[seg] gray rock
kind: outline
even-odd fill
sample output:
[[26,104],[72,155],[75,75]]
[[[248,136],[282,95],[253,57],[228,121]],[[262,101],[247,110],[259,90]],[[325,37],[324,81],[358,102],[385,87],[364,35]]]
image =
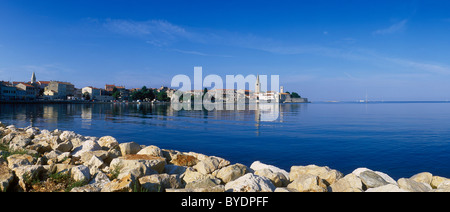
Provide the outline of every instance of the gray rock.
[[90,171],[88,167],[83,165],[79,165],[79,166],[72,167],[70,171],[72,179],[76,181],[82,182],[86,182],[86,183],[90,181],[91,176],[90,175]]
[[337,181],[330,186],[329,189],[330,190],[333,192],[362,192],[363,190],[363,184],[360,178],[355,175],[356,174],[350,173]]
[[286,187],[289,189],[294,189],[300,192],[325,192],[327,191],[327,187],[318,176],[310,174],[304,174],[296,176],[295,180]]
[[271,180],[273,184],[277,187],[284,187],[288,185],[289,184],[289,180],[286,177],[282,172],[274,172],[273,169],[258,169],[253,173],[257,175],[266,177]]
[[314,165],[310,165],[306,166],[292,166],[291,169],[289,176],[290,181],[294,181],[297,178],[305,174],[309,174],[317,176],[321,179],[328,185],[334,184],[333,183],[337,180],[338,180],[343,177],[342,173],[334,169],[330,169],[329,167],[325,166],[322,167]]
[[72,152],[72,155],[76,157],[81,157],[81,154],[85,152],[89,152],[94,151],[101,150],[100,144],[99,146],[96,141],[88,140],[84,142],[83,142],[81,146],[76,147]]
[[54,146],[54,150],[56,150],[62,152],[70,152],[72,150],[73,146],[72,142],[70,141],[66,141],[61,143],[60,143]]
[[115,146],[119,145],[118,141],[113,137],[111,136],[104,136],[99,139],[98,140],[98,144],[102,147],[106,148],[107,150]]
[[230,162],[221,158],[212,156],[198,162],[195,166],[192,167],[194,168],[199,172],[204,175],[212,173],[214,171],[226,166],[230,164]]
[[232,192],[273,192],[276,188],[268,178],[250,173],[247,174],[235,180],[230,182],[225,185],[225,191]]
[[119,144],[120,149],[122,157],[123,156],[130,154],[134,154],[138,153],[141,150],[141,146],[138,144],[134,142],[127,142],[129,143],[125,143]]
[[40,179],[42,175],[46,172],[46,169],[41,165],[25,165],[17,167],[16,167],[12,169],[19,180],[18,185],[19,183],[19,191],[27,191],[28,185],[28,183],[34,179]]
[[111,161],[110,168],[119,168],[120,170],[119,179],[131,173],[134,177],[138,178],[144,176],[163,172],[165,164],[166,164],[165,160],[161,158],[156,158],[151,156],[147,157],[143,156],[136,157],[130,157],[128,156],[116,158]]
[[432,181],[433,175],[431,173],[427,172],[421,172],[423,173],[419,173],[411,177],[410,179],[415,181],[418,182],[428,184],[430,185]]
[[0,163],[0,192],[6,192],[14,179],[14,173],[4,164]]
[[289,181],[289,174],[288,172],[284,170],[279,168],[272,165],[268,165],[260,162],[261,161],[256,161],[251,164],[250,169],[256,171],[264,169],[268,169],[274,173],[279,173],[283,174],[288,181]]
[[374,188],[385,185],[389,184],[388,182],[384,180],[381,176],[372,171],[365,171],[361,173],[359,177],[364,184],[367,188]]
[[218,185],[220,185],[221,181],[217,179],[208,178],[204,178],[202,179],[188,183],[189,184],[186,184],[185,188],[191,189],[200,188],[207,188],[214,187]]
[[359,168],[355,169],[352,173],[356,175],[358,178],[362,172],[367,171],[372,171],[379,175],[381,177],[387,182],[391,184],[397,185],[397,182],[392,178],[388,175],[382,172],[378,171],[374,171],[370,169],[366,168]]
[[249,169],[245,165],[241,164],[236,164],[232,165],[222,168],[212,175],[220,179],[225,183],[227,183],[236,179],[246,174],[246,172],[247,174]]
[[9,144],[9,149],[13,151],[23,150],[27,145],[31,143],[31,139],[26,135],[20,134],[22,135],[17,135],[13,138]]
[[135,154],[145,155],[149,155],[157,157],[162,157],[162,152],[160,148],[156,146],[151,145],[151,146],[146,147],[142,149],[138,152]]
[[21,166],[26,165],[34,165],[36,158],[26,154],[14,154],[16,155],[12,155],[7,158],[8,163],[8,167],[11,169]]
[[423,183],[417,182],[411,179],[401,178],[398,180],[398,184],[400,188],[408,191],[415,192],[428,192],[432,190],[431,186],[427,184]]

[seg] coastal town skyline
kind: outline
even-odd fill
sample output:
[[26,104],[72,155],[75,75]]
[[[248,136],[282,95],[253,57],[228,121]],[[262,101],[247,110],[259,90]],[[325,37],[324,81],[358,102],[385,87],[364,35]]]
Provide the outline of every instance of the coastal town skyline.
[[251,74],[280,75],[280,80],[288,90],[296,90],[315,101],[326,100],[353,100],[364,99],[367,93],[370,100],[450,100],[448,79],[450,74],[449,53],[449,3],[445,1],[425,1],[415,0],[398,2],[380,1],[376,3],[329,1],[238,2],[178,1],[116,1],[106,4],[90,1],[63,1],[48,0],[38,1],[0,1],[0,25],[4,33],[0,33],[0,57],[4,59],[0,65],[0,81],[21,81],[28,78],[33,71],[39,73],[40,78],[61,81],[70,81],[80,87],[91,86],[100,87],[110,83],[132,88],[144,85],[152,87],[169,86],[171,78],[176,75],[190,73],[193,66],[203,66],[206,74],[216,74],[220,76],[241,74],[245,76]]

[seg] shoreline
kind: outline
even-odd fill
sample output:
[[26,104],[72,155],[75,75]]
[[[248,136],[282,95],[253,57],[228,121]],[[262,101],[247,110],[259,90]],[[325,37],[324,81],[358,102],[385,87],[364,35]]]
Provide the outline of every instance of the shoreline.
[[140,145],[134,142],[119,143],[115,138],[106,135],[101,138],[81,135],[71,131],[62,131],[58,129],[51,131],[34,127],[18,128],[12,125],[7,126],[0,122],[0,191],[15,192],[43,192],[60,191],[83,192],[202,192],[363,192],[450,192],[450,178],[435,176],[428,172],[422,172],[410,177],[395,180],[384,173],[364,168],[357,168],[353,172],[345,174],[339,171],[326,166],[306,165],[292,165],[290,170],[284,170],[274,166],[255,161],[248,167],[239,163],[232,164],[226,159],[194,152],[182,152],[175,150],[162,149],[152,145],[148,146]]

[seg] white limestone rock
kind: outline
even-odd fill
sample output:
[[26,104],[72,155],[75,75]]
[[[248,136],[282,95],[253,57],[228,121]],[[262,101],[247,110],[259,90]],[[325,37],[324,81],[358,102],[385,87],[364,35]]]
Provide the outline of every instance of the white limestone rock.
[[289,180],[289,174],[286,170],[278,168],[278,167],[272,165],[268,165],[260,162],[261,161],[256,161],[251,164],[250,169],[257,171],[263,169],[268,169],[274,173],[280,173],[284,175],[287,180]]
[[247,174],[235,180],[230,182],[225,185],[225,191],[230,192],[273,192],[276,188],[268,178],[250,173]]

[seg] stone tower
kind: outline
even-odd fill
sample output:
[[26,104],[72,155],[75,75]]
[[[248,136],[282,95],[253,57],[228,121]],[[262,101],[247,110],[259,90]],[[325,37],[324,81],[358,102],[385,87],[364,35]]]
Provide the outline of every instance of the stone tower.
[[35,72],[33,72],[31,79],[31,84],[35,84],[37,82],[36,79]]
[[255,85],[255,93],[260,93],[261,91],[260,84],[259,75],[257,75],[257,79]]

